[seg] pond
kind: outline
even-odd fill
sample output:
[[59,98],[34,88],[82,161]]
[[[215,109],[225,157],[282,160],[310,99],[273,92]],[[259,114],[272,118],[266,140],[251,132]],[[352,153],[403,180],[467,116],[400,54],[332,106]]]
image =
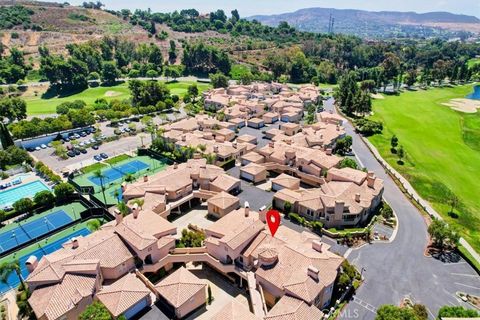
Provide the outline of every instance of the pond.
[[474,91],[474,92],[468,95],[467,96],[466,98],[478,100],[480,100],[480,85],[477,85],[473,87]]

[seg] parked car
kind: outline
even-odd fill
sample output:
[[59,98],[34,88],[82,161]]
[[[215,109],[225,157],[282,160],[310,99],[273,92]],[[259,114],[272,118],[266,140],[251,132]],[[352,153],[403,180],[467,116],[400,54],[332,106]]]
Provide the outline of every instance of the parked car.
[[74,155],[79,155],[82,153],[78,150],[80,149],[73,149],[73,152],[76,154]]
[[107,159],[108,157],[109,156],[105,153],[101,153],[100,155],[103,159]]
[[38,151],[42,149],[38,146],[36,147],[35,148],[36,151]]
[[31,147],[29,147],[28,149],[27,147],[27,151],[31,152],[35,151],[35,148]]
[[103,158],[99,155],[95,155],[94,158],[94,160],[99,161],[103,160],[101,159]]
[[66,142],[69,142],[70,140],[70,138],[69,137],[65,137],[63,140]]
[[80,137],[80,135],[76,133],[75,132],[74,137],[77,139],[81,138]]
[[90,127],[90,132],[93,133],[94,133],[98,130],[94,127],[92,127],[91,129]]
[[85,146],[85,142],[83,142],[79,143],[80,148],[81,147],[84,147]]
[[67,155],[70,157],[75,157],[75,152],[74,152],[71,150],[67,152]]
[[97,150],[99,149],[99,146],[98,145],[94,145],[93,144],[92,149]]
[[47,145],[43,144],[40,145],[41,149],[46,149],[47,147]]
[[78,150],[83,154],[86,154],[87,152],[88,151],[84,148],[82,148]]

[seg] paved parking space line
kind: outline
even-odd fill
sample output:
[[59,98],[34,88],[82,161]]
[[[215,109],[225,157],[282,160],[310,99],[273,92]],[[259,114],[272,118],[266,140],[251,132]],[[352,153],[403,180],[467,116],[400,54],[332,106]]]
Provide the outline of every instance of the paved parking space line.
[[470,274],[454,273],[449,273],[452,275],[459,276],[463,276],[468,277],[479,278],[480,280],[480,276],[475,274]]
[[479,290],[480,290],[480,288],[478,287],[476,287],[460,283],[456,282],[454,283],[457,285],[458,285],[474,289]]
[[467,264],[467,262],[463,261],[462,262],[450,263],[445,263],[444,266],[457,266],[461,264]]
[[371,313],[376,313],[376,308],[372,305],[356,297],[353,297],[353,301],[358,304],[360,305],[369,311],[373,312]]

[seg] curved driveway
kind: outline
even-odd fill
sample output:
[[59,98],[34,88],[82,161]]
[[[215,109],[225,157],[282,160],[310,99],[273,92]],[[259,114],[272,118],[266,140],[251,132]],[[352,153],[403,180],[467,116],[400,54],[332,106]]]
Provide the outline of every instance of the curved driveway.
[[[350,123],[345,124],[347,134],[352,135],[354,152],[362,165],[375,172],[376,176],[384,180],[384,197],[397,214],[399,225],[397,235],[392,243],[379,243],[368,245],[352,251],[347,258],[360,269],[364,268],[363,275],[365,280],[353,299],[343,311],[339,319],[374,319],[376,309],[383,304],[393,304],[398,305],[404,297],[409,297],[416,303],[426,304],[432,319],[436,316],[439,308],[445,305],[467,305],[455,297],[455,292],[460,291],[480,295],[480,276],[464,260],[457,257],[454,262],[443,262],[439,260],[425,257],[424,252],[428,239],[427,227],[423,218],[417,208],[412,205],[375,158],[361,139],[354,131]],[[324,103],[327,110],[333,110],[333,98]]]

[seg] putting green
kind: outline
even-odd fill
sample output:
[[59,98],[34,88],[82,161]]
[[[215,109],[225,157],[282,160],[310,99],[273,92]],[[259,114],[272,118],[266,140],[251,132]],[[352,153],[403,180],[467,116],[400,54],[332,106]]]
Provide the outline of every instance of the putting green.
[[[450,88],[439,88],[415,92],[405,92],[398,96],[385,96],[385,100],[375,100],[373,104],[374,115],[370,119],[382,121],[384,125],[384,133],[369,138],[386,160],[396,169],[409,180],[420,195],[430,202],[437,211],[451,224],[457,226],[462,235],[480,253],[480,204],[478,200],[480,189],[479,181],[480,177],[480,144],[478,140],[480,136],[480,113],[468,114],[455,111],[441,104],[455,98],[462,98],[473,91],[473,85],[467,85]],[[397,156],[391,152],[390,140],[393,134],[397,136],[406,153],[405,165],[399,165]],[[452,194],[456,195],[460,202],[453,214],[450,215]]]

